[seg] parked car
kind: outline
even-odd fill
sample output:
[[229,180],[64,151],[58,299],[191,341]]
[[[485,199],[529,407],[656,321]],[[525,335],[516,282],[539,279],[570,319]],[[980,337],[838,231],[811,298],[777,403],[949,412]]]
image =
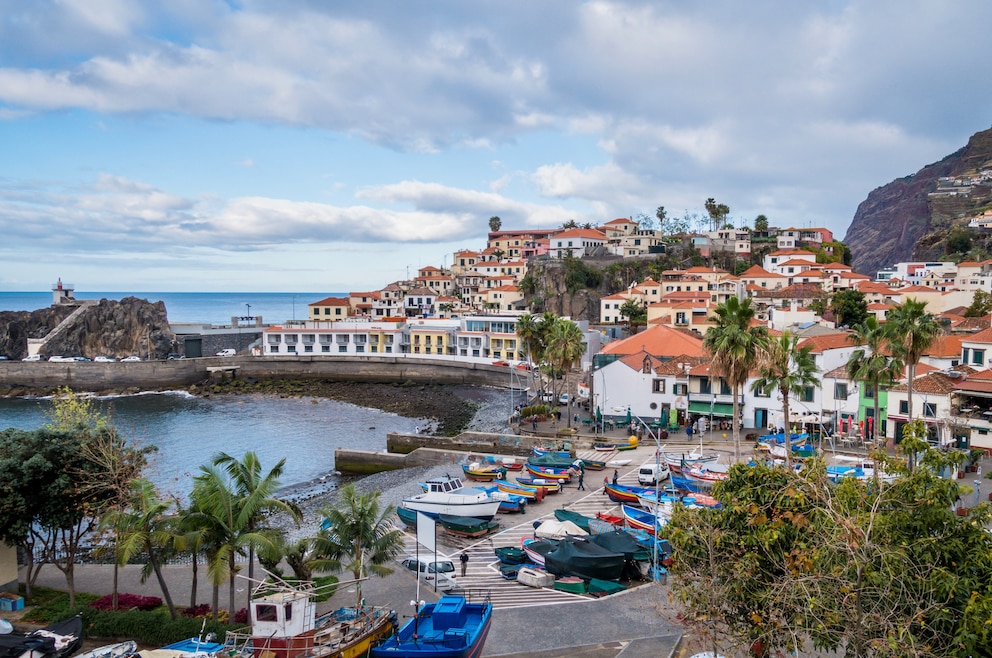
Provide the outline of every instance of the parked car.
[[120,360],[123,362],[134,362],[141,361],[141,358],[135,355],[131,355]]
[[79,362],[89,362],[92,360],[91,359],[84,356],[74,356],[76,357],[71,357],[68,359],[74,361]]
[[55,355],[48,358],[48,362],[64,362],[74,360],[70,357],[66,357],[59,355]]
[[236,355],[236,350],[232,348],[225,348],[215,353],[215,356],[224,357],[232,357]]
[[418,558],[414,556],[408,556],[401,562],[402,566],[411,571],[415,572],[429,585],[436,585],[437,589],[443,591],[448,591],[457,588],[454,563],[450,560],[429,561],[425,558]]
[[9,360],[9,357],[5,355],[0,355],[0,361],[5,361]]
[[114,362],[117,360],[113,358],[106,356],[96,356],[94,359],[95,362]]
[[659,482],[666,480],[670,477],[670,471],[666,462],[662,459],[659,463],[649,462],[642,464],[638,472],[638,483],[645,486],[652,486]]
[[549,392],[541,394],[541,401],[545,403],[551,404],[555,401],[555,397],[553,393]]
[[567,393],[562,393],[559,399],[559,404],[562,405],[568,405],[571,399],[569,394]]
[[170,353],[166,356],[167,360],[177,360],[186,359],[185,355],[178,353]]
[[41,355],[37,354],[33,355],[31,355],[23,359],[22,361],[27,362],[37,362],[42,361],[42,359]]

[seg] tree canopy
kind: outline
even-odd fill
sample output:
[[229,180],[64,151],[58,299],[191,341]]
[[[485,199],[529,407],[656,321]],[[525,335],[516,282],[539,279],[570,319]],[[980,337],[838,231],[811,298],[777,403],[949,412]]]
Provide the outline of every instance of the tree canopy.
[[844,289],[834,293],[830,299],[830,307],[835,316],[836,325],[852,327],[862,323],[868,317],[867,304],[864,294],[860,291],[852,289]]

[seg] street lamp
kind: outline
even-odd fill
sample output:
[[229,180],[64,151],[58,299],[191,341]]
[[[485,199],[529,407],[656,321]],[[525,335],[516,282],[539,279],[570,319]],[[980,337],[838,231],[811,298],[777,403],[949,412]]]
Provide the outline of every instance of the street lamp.
[[659,530],[658,516],[660,508],[660,458],[662,453],[662,449],[659,436],[652,432],[649,424],[635,414],[633,416],[645,429],[650,437],[655,441],[656,445],[654,480],[655,485],[654,512],[655,521],[654,526],[653,558],[654,570],[654,578],[658,580],[658,528]]

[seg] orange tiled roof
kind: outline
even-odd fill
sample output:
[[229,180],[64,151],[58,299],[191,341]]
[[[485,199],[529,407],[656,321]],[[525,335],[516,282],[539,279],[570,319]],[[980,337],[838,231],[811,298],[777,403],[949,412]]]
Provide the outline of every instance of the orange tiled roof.
[[351,300],[347,297],[329,297],[317,302],[312,303],[307,306],[348,306]]
[[808,337],[799,342],[798,348],[812,347],[811,352],[817,354],[829,349],[836,349],[846,347],[854,347],[856,343],[851,340],[852,333],[845,332],[843,333],[817,335]]
[[664,325],[656,325],[628,338],[611,343],[602,349],[600,353],[623,355],[645,351],[653,356],[664,357],[676,356],[682,354],[689,356],[704,356],[702,344],[702,339]]
[[962,336],[942,335],[936,338],[925,353],[927,356],[938,357],[953,357],[960,356],[962,351],[961,346]]

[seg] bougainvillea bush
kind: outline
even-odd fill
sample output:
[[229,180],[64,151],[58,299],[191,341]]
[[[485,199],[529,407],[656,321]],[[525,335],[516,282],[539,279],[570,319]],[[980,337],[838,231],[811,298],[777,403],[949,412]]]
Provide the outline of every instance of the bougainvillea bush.
[[[125,593],[120,593],[117,597],[118,603],[117,610],[130,610],[135,609],[143,611],[149,611],[160,607],[163,603],[161,598],[152,596],[144,596]],[[106,595],[92,602],[90,607],[100,610],[113,610],[113,599],[112,595]]]

